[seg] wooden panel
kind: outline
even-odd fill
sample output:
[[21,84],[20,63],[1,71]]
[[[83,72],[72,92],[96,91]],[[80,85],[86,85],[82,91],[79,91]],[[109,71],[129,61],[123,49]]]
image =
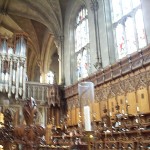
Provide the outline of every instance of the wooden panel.
[[90,106],[90,117],[92,118],[90,118],[92,122],[93,120],[93,104],[92,103],[88,106]]
[[[4,123],[4,114],[0,112],[0,122],[3,123]],[[2,127],[1,123],[0,125],[0,129]]]
[[115,106],[116,108],[116,100],[114,96],[112,99],[111,97],[108,101],[109,108],[109,112],[111,112],[113,118],[115,116],[116,112],[117,112]]
[[46,143],[46,144],[50,144],[51,140],[50,139],[52,135],[51,131],[52,127],[52,124],[48,124],[46,127],[45,137]]
[[143,113],[149,112],[150,111],[148,97],[148,93],[146,88],[138,90],[137,89],[137,94],[139,107],[139,111]]
[[129,107],[128,108],[128,112],[129,114],[133,114],[133,115],[137,114],[136,105],[136,97],[135,92],[130,92],[132,93],[127,93],[127,99]]
[[76,118],[75,123],[77,125],[79,123],[80,119],[79,115],[80,113],[80,108],[76,108],[75,112],[76,111],[75,116],[76,114]]
[[14,114],[13,125],[16,126],[19,124],[19,109],[17,108],[15,109],[17,110]]
[[56,120],[55,118],[56,122],[57,127],[59,125],[60,117],[60,113],[59,115],[60,109],[56,107],[55,110],[55,116]]
[[100,111],[101,117],[105,115],[104,112],[104,108],[108,109],[107,102],[106,100],[102,100],[104,101],[100,101]]
[[94,121],[100,121],[101,120],[100,117],[101,119],[100,112],[100,105],[97,101],[97,103],[93,103],[92,108],[93,112],[92,110],[93,114],[93,118],[96,120]]
[[71,110],[68,110],[67,117],[67,124],[70,125],[71,125]]
[[117,96],[118,105],[120,106],[120,111],[119,109],[120,113],[124,113],[122,114],[127,113],[126,110],[125,96],[123,95],[120,96]]
[[71,124],[74,125],[76,124],[76,116],[75,113],[76,115],[76,110],[74,106],[71,111]]

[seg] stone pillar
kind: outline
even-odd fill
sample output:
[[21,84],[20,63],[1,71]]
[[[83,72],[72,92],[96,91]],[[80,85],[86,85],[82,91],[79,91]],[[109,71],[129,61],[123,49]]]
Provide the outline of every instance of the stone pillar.
[[62,59],[61,61],[61,56],[60,52],[58,53],[59,57],[58,59],[59,63],[59,83],[61,83],[61,75],[62,77],[61,72],[62,68],[61,67]]
[[64,36],[58,36],[57,38],[56,36],[55,43],[55,44],[58,50],[59,60],[58,58],[59,64],[59,84],[64,84],[65,80],[64,82],[64,54],[63,56],[64,52]]
[[91,0],[91,9],[93,12],[94,18],[95,32],[96,45],[96,49],[97,61],[94,65],[95,68],[98,69],[102,68],[102,65],[101,52],[100,37],[99,27],[98,14],[99,4],[97,0]]

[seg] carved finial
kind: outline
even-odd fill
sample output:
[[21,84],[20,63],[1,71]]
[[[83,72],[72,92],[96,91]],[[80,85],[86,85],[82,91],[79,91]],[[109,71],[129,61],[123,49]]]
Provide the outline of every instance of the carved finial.
[[29,98],[27,99],[25,104],[23,108],[23,114],[27,125],[29,125],[33,124],[34,121],[37,115],[37,112],[36,103],[34,99],[35,98],[30,97],[32,98]]

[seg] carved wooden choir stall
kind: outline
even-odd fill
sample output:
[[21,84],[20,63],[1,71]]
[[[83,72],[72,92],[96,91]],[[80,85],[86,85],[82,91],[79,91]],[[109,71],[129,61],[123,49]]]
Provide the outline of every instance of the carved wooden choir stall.
[[[14,118],[11,107],[2,106],[3,110],[1,111],[4,116],[4,122],[1,122],[0,127],[0,145],[6,150],[16,150],[20,149],[27,150],[48,150],[56,149],[69,150],[73,149],[82,150],[96,150],[100,149],[109,150],[116,149],[125,150],[129,149],[140,150],[150,149],[150,46],[129,56],[124,58],[112,65],[103,69],[73,85],[62,89],[63,88],[55,84],[51,85],[45,84],[39,84],[30,82],[26,82],[26,59],[25,55],[27,38],[25,34],[16,34],[14,38],[15,40],[15,44],[12,48],[8,43],[8,39],[1,37],[2,50],[0,54],[0,92],[9,98],[13,106],[18,105],[23,106],[22,113],[24,117],[25,123],[20,122],[17,124],[13,125]],[[43,116],[45,121],[45,128],[37,124],[35,120],[37,115],[37,108],[36,103],[40,106],[42,110],[47,115]],[[83,91],[78,87],[82,85],[86,85]],[[10,48],[6,52],[6,44]],[[85,84],[90,83],[90,88]]]
[[[80,102],[78,90],[78,85],[81,82],[93,82],[95,87],[95,93],[94,102],[91,102],[89,106],[91,111],[90,113],[91,119],[92,131],[89,137],[90,139],[90,148],[95,150],[100,149],[126,149],[135,149],[133,150],[142,149],[150,149],[150,65],[150,47],[146,48],[128,56],[119,61],[114,64],[109,66],[82,80],[80,82],[66,88],[65,89],[65,98],[67,101],[68,110],[67,114],[67,124],[74,136],[80,128],[81,140],[81,144],[86,134],[87,136],[90,133],[86,133],[84,127],[80,127],[81,125],[84,126],[85,116],[82,112],[83,112],[80,107]],[[89,140],[86,140],[87,145]]]
[[4,148],[4,150],[9,150],[18,149],[18,146],[21,145],[22,149],[25,150],[35,150],[39,148],[39,145],[43,143],[45,141],[41,138],[45,135],[45,129],[41,126],[37,124],[35,124],[34,120],[36,119],[37,111],[35,100],[32,98],[26,100],[23,109],[23,113],[26,124],[27,125],[19,125],[14,127],[12,123],[13,119],[13,116],[11,110],[8,108],[4,110],[4,123],[2,124],[3,126],[4,127],[0,128],[0,141],[1,141]]

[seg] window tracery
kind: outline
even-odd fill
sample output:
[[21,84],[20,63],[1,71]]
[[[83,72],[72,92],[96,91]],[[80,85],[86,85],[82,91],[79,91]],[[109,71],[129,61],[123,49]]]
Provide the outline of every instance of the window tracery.
[[116,46],[118,54],[118,58],[120,59],[128,54],[130,54],[136,51],[141,48],[145,47],[147,44],[144,26],[142,12],[141,5],[141,1],[139,0],[111,0],[111,6],[112,22],[114,31],[114,35],[116,40]]
[[88,76],[89,66],[89,35],[88,18],[88,12],[86,8],[84,7],[82,7],[78,13],[78,14],[76,18],[75,33],[75,50],[76,66],[76,71],[78,81],[80,79]]

